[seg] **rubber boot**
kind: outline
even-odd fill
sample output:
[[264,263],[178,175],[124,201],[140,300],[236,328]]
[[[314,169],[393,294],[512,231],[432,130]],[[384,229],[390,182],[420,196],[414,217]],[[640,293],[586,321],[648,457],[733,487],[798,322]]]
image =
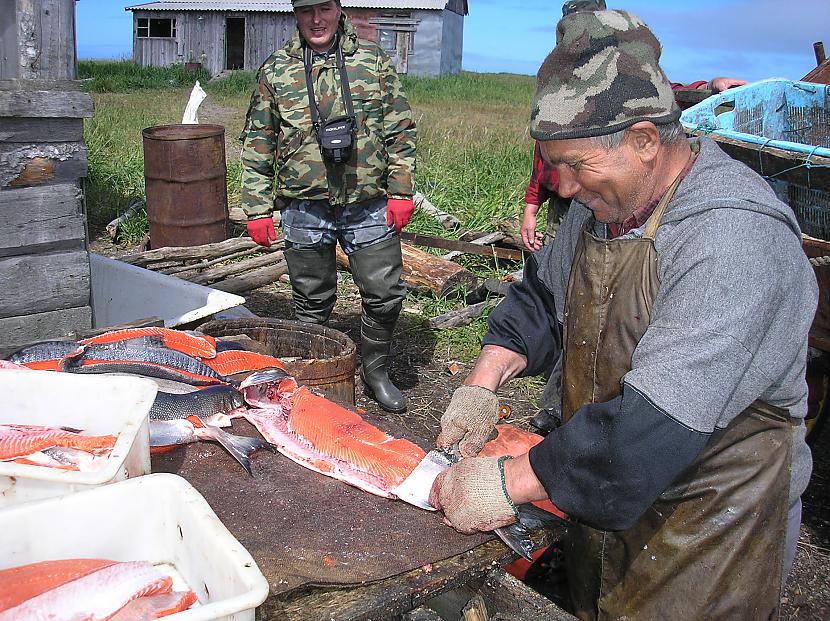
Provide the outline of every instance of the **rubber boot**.
[[363,309],[361,320],[361,331],[360,346],[362,362],[361,375],[367,394],[378,402],[384,410],[399,414],[406,410],[406,403],[401,391],[389,380],[388,371],[392,336],[406,290],[400,279],[402,268],[402,260],[399,237],[394,237],[361,249],[349,255],[353,278],[361,293]]
[[393,333],[395,324],[379,324],[364,315],[361,318],[361,356],[362,360],[361,377],[367,394],[376,401],[384,410],[394,413],[402,413],[406,411],[406,402],[402,393],[392,382],[388,375],[388,367]]
[[297,320],[308,323],[322,324],[329,318],[336,300],[337,272],[334,245],[305,249],[287,248],[284,252],[289,271],[293,295],[295,314]]

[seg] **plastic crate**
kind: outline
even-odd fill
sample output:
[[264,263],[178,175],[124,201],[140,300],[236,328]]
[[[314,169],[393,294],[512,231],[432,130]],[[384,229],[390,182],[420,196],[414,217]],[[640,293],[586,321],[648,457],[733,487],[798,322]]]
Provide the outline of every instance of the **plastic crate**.
[[[756,149],[775,148],[794,155],[792,167],[816,165],[818,160],[830,157],[830,86],[775,78],[728,90],[708,98],[684,111],[680,119],[686,131],[699,135],[708,135],[717,141],[725,138],[752,146]],[[792,183],[781,178],[769,177],[768,180],[780,199],[791,206],[804,232],[812,236],[826,239],[830,237],[830,187]],[[764,168],[759,165],[755,171],[765,176]]]
[[119,376],[85,376],[42,371],[0,370],[0,423],[79,428],[87,435],[118,434],[118,439],[102,468],[96,471],[82,472],[0,461],[0,509],[17,504],[76,492],[151,473],[148,414],[157,393],[157,385],[149,379]]
[[7,534],[0,549],[0,570],[41,561],[77,558],[101,558],[119,561],[149,561],[173,578],[175,589],[189,588],[196,593],[199,602],[191,609],[166,617],[171,621],[254,621],[254,611],[267,597],[270,587],[252,557],[220,521],[202,496],[184,478],[169,474],[153,474],[78,493],[9,508],[0,512],[0,531]]

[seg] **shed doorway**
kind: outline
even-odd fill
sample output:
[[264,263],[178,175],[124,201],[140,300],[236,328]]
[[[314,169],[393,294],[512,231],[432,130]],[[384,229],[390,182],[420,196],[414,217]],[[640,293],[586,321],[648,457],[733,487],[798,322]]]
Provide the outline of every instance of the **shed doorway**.
[[230,18],[226,18],[225,44],[226,50],[226,60],[225,69],[230,70],[239,70],[244,69],[245,61],[245,19],[236,17]]

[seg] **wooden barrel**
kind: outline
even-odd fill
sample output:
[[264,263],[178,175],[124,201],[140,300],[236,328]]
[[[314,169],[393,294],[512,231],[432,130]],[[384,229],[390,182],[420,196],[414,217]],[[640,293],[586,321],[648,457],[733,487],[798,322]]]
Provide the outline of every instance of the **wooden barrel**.
[[335,400],[351,405],[355,404],[356,345],[346,334],[332,328],[295,321],[267,318],[238,319],[216,320],[205,323],[198,328],[201,332],[217,338],[243,335],[265,346],[262,352],[284,360],[286,368],[300,383],[319,389]]
[[151,127],[143,130],[144,168],[147,212],[150,232],[151,248],[190,246],[219,242],[227,239],[229,220],[227,197],[224,127],[220,125],[171,125]]

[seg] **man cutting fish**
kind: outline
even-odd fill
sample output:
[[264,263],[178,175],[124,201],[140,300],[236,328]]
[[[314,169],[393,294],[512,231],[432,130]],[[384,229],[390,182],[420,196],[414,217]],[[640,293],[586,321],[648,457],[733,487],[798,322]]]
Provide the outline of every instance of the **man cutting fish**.
[[[807,391],[804,378],[808,332],[817,304],[817,288],[792,211],[778,200],[762,178],[729,157],[711,140],[686,138],[670,84],[659,65],[660,44],[645,24],[625,11],[590,11],[566,15],[557,26],[557,44],[539,70],[530,127],[546,161],[558,170],[561,194],[573,201],[554,243],[527,259],[524,278],[492,313],[480,357],[441,418],[440,448],[457,447],[466,458],[435,480],[430,499],[461,532],[488,531],[515,521],[516,505],[548,497],[571,519],[565,549],[572,612],[582,619],[775,619],[781,587],[793,557],[800,519],[800,497],[809,479],[812,459],[803,438]],[[497,389],[513,377],[540,374],[563,351],[562,424],[526,454],[516,459],[475,457],[498,419]]]
[[261,67],[243,132],[241,204],[247,215],[249,236],[265,247],[276,239],[271,213],[281,209],[286,259],[290,275],[296,319],[321,324],[328,320],[335,303],[337,284],[335,245],[338,240],[349,259],[352,275],[362,297],[360,342],[361,376],[368,392],[386,411],[405,412],[405,398],[388,376],[391,342],[404,297],[400,233],[414,211],[415,124],[400,81],[388,57],[375,43],[359,38],[350,20],[343,14],[339,0],[291,0],[299,29],[283,48],[273,53]]

